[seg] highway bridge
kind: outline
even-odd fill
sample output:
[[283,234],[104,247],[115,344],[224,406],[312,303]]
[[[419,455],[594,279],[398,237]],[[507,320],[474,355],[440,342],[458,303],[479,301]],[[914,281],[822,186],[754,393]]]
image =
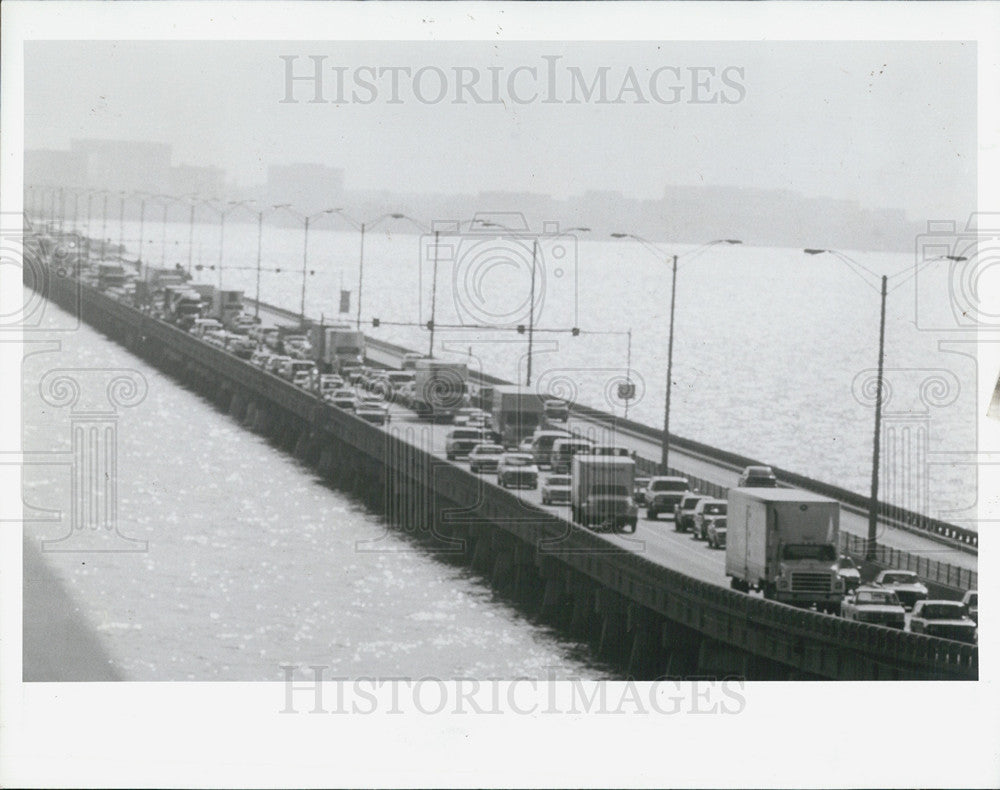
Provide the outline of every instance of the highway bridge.
[[[317,399],[314,395],[76,280],[69,271],[25,272],[25,283],[219,405],[249,428],[258,431],[312,465],[333,484],[354,493],[385,518],[446,561],[466,563],[526,610],[591,641],[596,651],[636,678],[708,676],[762,679],[977,679],[979,650],[974,646],[846,620],[793,607],[727,589],[720,555],[673,531],[671,522],[644,522],[633,536],[597,534],[570,522],[563,508],[541,507],[536,492],[512,493],[444,458],[443,446],[448,427],[419,422],[404,409],[395,408],[388,428],[377,427]],[[731,483],[732,468],[709,465],[699,470]],[[575,425],[595,417],[578,407],[574,413]],[[691,463],[709,463],[692,451],[684,451]]]

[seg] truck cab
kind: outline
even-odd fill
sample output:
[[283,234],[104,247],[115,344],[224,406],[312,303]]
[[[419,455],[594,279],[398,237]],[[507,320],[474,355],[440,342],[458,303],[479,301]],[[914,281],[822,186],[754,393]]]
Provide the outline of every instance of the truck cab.
[[588,527],[598,525],[611,531],[636,532],[638,514],[633,498],[635,464],[632,459],[613,456],[595,456],[583,453],[572,456],[571,509],[573,521]]

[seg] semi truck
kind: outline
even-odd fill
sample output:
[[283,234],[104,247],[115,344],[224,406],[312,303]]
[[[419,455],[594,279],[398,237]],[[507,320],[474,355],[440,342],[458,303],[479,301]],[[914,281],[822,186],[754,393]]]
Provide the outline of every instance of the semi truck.
[[492,428],[501,438],[501,443],[506,447],[516,447],[525,439],[531,436],[542,423],[544,408],[543,398],[536,392],[514,385],[497,385],[493,389],[491,420]]
[[840,506],[836,501],[801,490],[777,488],[731,488],[728,493],[728,529],[726,553],[726,575],[730,578],[732,588],[740,591],[761,590],[766,598],[798,606],[817,605],[818,610],[838,613],[844,592],[844,583],[837,570]]
[[639,513],[633,499],[635,472],[635,463],[631,458],[615,456],[598,456],[578,454],[573,457],[571,472],[571,509],[573,521],[585,526],[597,525],[611,531],[635,532]]
[[243,298],[243,291],[235,290],[221,290],[213,286],[200,284],[196,286],[204,303],[202,317],[213,318],[221,323],[228,329],[234,328],[238,318],[242,315],[244,309]]
[[310,341],[314,351],[317,364],[323,373],[340,373],[343,368],[360,365],[364,362],[365,348],[365,334],[345,323],[341,324],[313,326],[310,332]]
[[468,369],[466,364],[441,361],[429,359],[416,360],[412,407],[419,417],[436,421],[451,421],[458,409],[464,405],[468,378]]

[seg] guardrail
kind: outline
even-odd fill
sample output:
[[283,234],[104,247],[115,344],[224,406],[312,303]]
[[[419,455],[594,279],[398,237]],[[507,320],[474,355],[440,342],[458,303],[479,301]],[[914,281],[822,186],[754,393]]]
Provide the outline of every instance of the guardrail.
[[[914,571],[923,580],[932,582],[942,586],[962,591],[978,589],[978,572],[884,545],[876,544],[873,559],[869,560],[880,567]],[[855,559],[861,561],[868,560],[868,539],[859,536],[841,532],[840,537],[841,551]]]
[[[463,506],[460,516],[468,520],[485,514],[495,528],[510,531],[538,555],[549,555],[636,604],[716,640],[818,676],[836,678],[896,677],[900,678],[973,679],[978,677],[978,649],[974,646],[845,620],[738,593],[663,567],[644,555],[628,551],[604,538],[532,505],[453,464],[441,460],[413,445],[408,446],[409,463],[416,457],[423,469],[442,468],[442,475],[423,472],[414,476],[441,496]],[[52,280],[47,295],[66,309],[79,309],[81,318],[118,334],[117,340],[199,367],[229,386],[239,386],[298,415],[303,425],[336,431],[341,440],[385,465],[391,442],[404,440],[316,400],[309,394],[175,328],[121,304],[93,288],[57,278]]]

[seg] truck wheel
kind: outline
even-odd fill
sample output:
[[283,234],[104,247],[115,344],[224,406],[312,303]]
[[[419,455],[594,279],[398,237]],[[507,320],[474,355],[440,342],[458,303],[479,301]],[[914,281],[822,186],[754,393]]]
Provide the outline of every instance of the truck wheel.
[[634,519],[629,521],[630,533],[634,534],[636,532],[637,526],[637,519]]
[[647,520],[654,520],[657,518],[658,512],[654,509],[648,509],[646,514]]

